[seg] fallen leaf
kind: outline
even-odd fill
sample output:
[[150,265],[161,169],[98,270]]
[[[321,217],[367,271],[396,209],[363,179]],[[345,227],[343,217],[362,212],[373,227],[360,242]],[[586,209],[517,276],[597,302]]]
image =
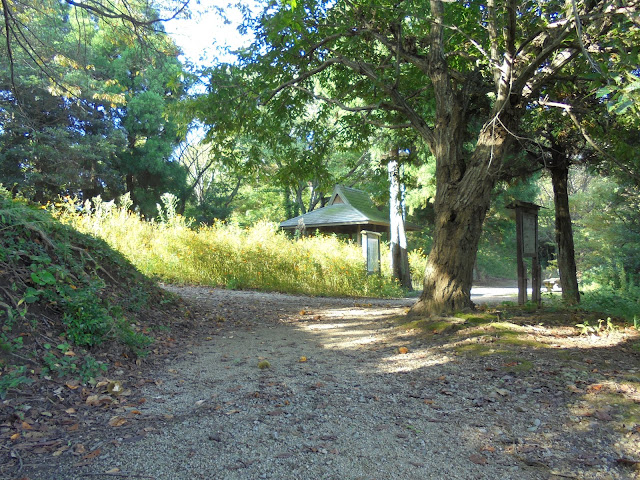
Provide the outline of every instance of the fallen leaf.
[[612,421],[613,417],[607,412],[603,410],[598,410],[594,412],[594,416],[598,419],[602,421]]
[[108,404],[113,403],[113,398],[108,395],[91,395],[85,400],[86,404],[92,406],[96,406]]
[[487,464],[487,460],[484,456],[477,454],[472,454],[469,458],[470,461],[476,464],[481,465],[485,465]]
[[74,390],[80,387],[78,380],[71,380],[65,383],[65,385],[70,389]]
[[11,434],[10,440],[13,441],[17,441],[20,437],[21,436],[20,433],[16,433],[12,435]]
[[86,454],[86,447],[82,444],[76,444],[73,448],[72,454],[76,456],[82,455]]
[[76,431],[79,429],[79,423],[75,423],[67,428],[67,431],[71,432]]
[[65,445],[61,447],[52,454],[52,456],[57,457],[61,455],[67,450],[68,450],[69,446],[67,445]]
[[410,351],[409,350],[408,348],[403,346],[398,348],[398,353],[402,354],[406,354]]
[[575,385],[574,384],[570,384],[567,388],[573,393],[580,394],[584,393],[584,390],[579,388]]
[[114,416],[108,421],[109,426],[114,427],[118,427],[124,425],[127,421],[124,417],[118,416]]
[[110,394],[117,396],[121,394],[123,390],[123,388],[120,382],[118,381],[113,381],[108,383],[107,388],[107,392]]
[[40,415],[48,417],[52,417],[53,415],[52,413],[47,411],[42,411],[44,412],[40,412]]
[[307,357],[305,356],[301,356],[299,360],[300,364],[301,363],[307,362]]
[[120,469],[116,467],[112,468],[104,473],[110,475],[113,474],[120,472]]
[[30,424],[25,421],[23,421],[21,425],[21,426],[23,430],[32,430],[33,428]]
[[99,448],[82,457],[83,459],[88,460],[92,459],[100,455],[101,451]]
[[69,414],[73,414],[77,412],[76,411],[74,408],[69,408],[65,410],[65,413]]
[[276,455],[275,454],[275,458],[288,458],[293,456],[294,454],[295,453],[287,452],[282,452],[284,453],[280,453]]
[[72,357],[76,356],[75,352],[74,352],[71,350],[67,350],[64,354],[64,356]]

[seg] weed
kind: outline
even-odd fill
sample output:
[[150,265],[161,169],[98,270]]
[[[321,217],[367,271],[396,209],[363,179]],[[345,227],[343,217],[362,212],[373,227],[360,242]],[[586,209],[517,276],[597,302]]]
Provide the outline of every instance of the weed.
[[142,357],[148,355],[147,347],[153,343],[153,339],[140,332],[135,331],[134,329],[125,318],[121,318],[117,321],[118,329],[118,336],[120,341],[134,352],[137,356]]
[[581,323],[575,325],[580,331],[581,335],[587,335],[591,334],[596,335],[608,335],[613,333],[619,330],[619,329],[612,321],[611,317],[608,317],[606,321],[600,318],[597,325],[591,325],[586,319]]
[[104,340],[104,336],[113,328],[113,319],[106,308],[101,303],[98,296],[98,288],[94,285],[87,288],[69,291],[64,299],[64,314],[62,320],[67,329],[65,333],[66,337],[78,346],[91,346],[100,344]]
[[14,338],[10,338],[4,333],[0,333],[0,350],[10,353],[23,348],[23,337],[19,336]]
[[86,355],[82,363],[80,364],[78,373],[82,381],[85,383],[89,382],[92,379],[104,373],[108,370],[108,366],[104,363],[96,360],[90,355]]
[[54,374],[58,377],[70,376],[79,378],[85,383],[99,375],[107,371],[107,365],[94,359],[91,355],[85,355],[81,361],[73,357],[64,356],[60,358],[50,351],[44,355],[43,359],[44,367],[42,373],[45,376],[50,374]]
[[9,390],[16,388],[24,384],[28,384],[32,382],[32,380],[25,376],[27,368],[25,366],[15,367],[0,373],[0,400],[4,400]]
[[519,359],[515,359],[507,363],[503,367],[506,371],[514,373],[519,373],[531,371],[534,367],[534,365],[531,361]]

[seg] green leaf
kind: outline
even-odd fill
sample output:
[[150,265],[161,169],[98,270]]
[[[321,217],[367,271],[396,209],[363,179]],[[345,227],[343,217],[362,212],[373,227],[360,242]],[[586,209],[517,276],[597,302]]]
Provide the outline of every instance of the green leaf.
[[634,103],[632,99],[628,99],[626,100],[621,102],[615,105],[614,110],[615,114],[622,114],[626,112]]
[[626,92],[630,92],[635,91],[640,89],[640,80],[639,80],[630,84],[624,88],[625,93]]
[[46,270],[38,272],[34,272],[30,275],[33,282],[39,285],[52,285],[56,283],[56,279],[54,275],[50,272]]
[[609,95],[617,90],[618,89],[614,86],[606,86],[597,90],[596,94],[596,98],[601,98],[605,96]]

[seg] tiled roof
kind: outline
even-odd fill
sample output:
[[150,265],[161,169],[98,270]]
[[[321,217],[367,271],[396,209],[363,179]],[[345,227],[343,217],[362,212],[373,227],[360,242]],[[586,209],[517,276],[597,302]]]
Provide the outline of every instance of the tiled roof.
[[390,222],[388,212],[381,212],[375,208],[366,192],[348,187],[336,185],[328,205],[324,207],[285,221],[280,224],[280,228],[296,228],[300,219],[304,219],[304,223],[307,228],[336,225],[374,224],[388,226]]

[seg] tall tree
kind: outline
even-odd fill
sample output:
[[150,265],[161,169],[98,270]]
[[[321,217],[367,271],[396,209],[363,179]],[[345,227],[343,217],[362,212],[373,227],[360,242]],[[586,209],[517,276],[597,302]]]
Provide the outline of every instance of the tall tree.
[[408,290],[412,290],[412,283],[408,255],[408,247],[405,226],[405,213],[404,202],[403,181],[401,173],[402,167],[400,160],[400,152],[398,148],[394,148],[387,158],[387,163],[389,183],[390,234],[389,236],[392,274],[399,281],[401,286]]
[[146,46],[137,45],[135,36],[114,35],[105,27],[96,37],[92,45],[97,53],[94,62],[97,69],[110,79],[110,90],[122,97],[123,102],[111,111],[114,121],[121,126],[126,135],[127,147],[119,156],[118,168],[124,178],[125,190],[131,193],[132,202],[148,215],[153,215],[159,198],[165,192],[180,192],[184,187],[187,172],[177,163],[171,161],[172,153],[182,139],[177,123],[170,114],[170,108],[178,102],[184,93],[184,85],[181,80],[183,69],[178,59],[179,51],[173,42],[162,32],[146,36]]
[[[6,41],[0,45],[8,61],[0,65],[0,106],[4,119],[0,133],[0,174],[3,182],[40,201],[54,199],[60,194],[74,194],[86,198],[99,195],[109,198],[124,193],[129,186],[134,195],[142,191],[137,200],[152,215],[160,195],[166,191],[181,188],[185,171],[168,161],[177,139],[175,122],[170,119],[168,105],[176,103],[184,90],[180,77],[183,71],[177,59],[178,51],[159,26],[149,29],[160,16],[147,2],[129,1],[126,13],[123,2],[108,2],[103,9],[99,2],[83,2],[81,6],[50,0],[39,2],[6,0],[2,5],[5,22],[3,32]],[[100,17],[97,12],[115,14],[116,9],[137,28],[123,28],[112,16]]]

